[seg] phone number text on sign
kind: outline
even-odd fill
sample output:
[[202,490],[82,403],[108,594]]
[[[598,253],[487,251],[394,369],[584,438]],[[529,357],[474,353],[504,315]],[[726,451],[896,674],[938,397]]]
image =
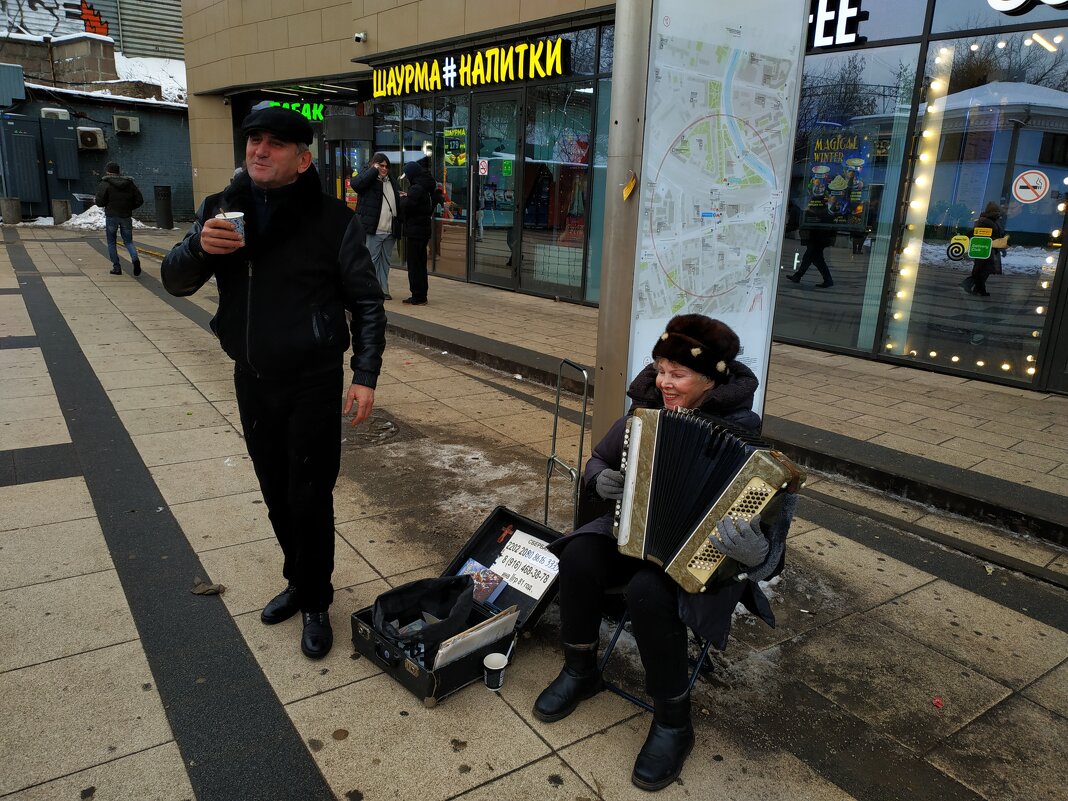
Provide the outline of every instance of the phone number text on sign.
[[559,568],[557,559],[545,549],[545,545],[543,541],[517,530],[506,544],[490,569],[502,576],[511,586],[536,599],[540,599],[557,574]]

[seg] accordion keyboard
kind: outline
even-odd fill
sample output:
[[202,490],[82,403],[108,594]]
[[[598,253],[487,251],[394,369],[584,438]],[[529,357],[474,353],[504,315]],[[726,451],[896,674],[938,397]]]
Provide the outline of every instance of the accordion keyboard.
[[804,475],[785,457],[754,436],[697,413],[638,408],[627,423],[621,467],[624,477],[623,498],[617,505],[613,529],[620,553],[657,564],[687,592],[702,592],[715,581],[729,581],[742,568],[716,548],[708,538],[716,532],[717,524],[727,517],[748,522],[776,503],[776,496],[782,491],[797,491]]

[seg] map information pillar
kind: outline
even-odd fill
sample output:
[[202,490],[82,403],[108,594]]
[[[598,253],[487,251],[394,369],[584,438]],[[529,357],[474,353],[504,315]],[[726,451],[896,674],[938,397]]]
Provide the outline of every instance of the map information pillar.
[[710,3],[706,0],[654,0],[652,21],[630,332],[629,374],[634,377],[649,360],[652,346],[672,315],[697,312],[724,321],[738,333],[742,344],[740,359],[761,379],[755,410],[762,413],[771,338],[772,314],[793,155],[798,98],[809,4],[785,0],[749,0],[743,3]]

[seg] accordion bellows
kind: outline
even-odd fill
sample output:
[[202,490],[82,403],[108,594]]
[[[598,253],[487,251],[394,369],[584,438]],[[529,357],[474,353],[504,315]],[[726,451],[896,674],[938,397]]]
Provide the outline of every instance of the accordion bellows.
[[614,531],[620,553],[655,563],[689,593],[703,592],[714,579],[730,578],[740,570],[738,564],[721,553],[708,539],[724,516],[747,521],[773,506],[780,493],[799,490],[805,476],[788,458],[755,437],[699,413],[638,408],[627,421],[623,454],[624,494],[616,509]]

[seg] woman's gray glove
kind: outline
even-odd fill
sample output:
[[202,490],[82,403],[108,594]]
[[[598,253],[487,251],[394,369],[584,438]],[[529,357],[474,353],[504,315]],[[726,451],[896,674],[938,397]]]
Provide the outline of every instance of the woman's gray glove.
[[769,551],[769,544],[760,528],[760,519],[758,514],[749,522],[737,521],[727,516],[717,524],[717,533],[709,537],[710,542],[724,554],[747,567],[756,567],[764,561]]
[[610,468],[607,468],[596,476],[595,485],[595,489],[598,495],[604,499],[609,500],[620,500],[623,496],[623,476],[621,472]]

